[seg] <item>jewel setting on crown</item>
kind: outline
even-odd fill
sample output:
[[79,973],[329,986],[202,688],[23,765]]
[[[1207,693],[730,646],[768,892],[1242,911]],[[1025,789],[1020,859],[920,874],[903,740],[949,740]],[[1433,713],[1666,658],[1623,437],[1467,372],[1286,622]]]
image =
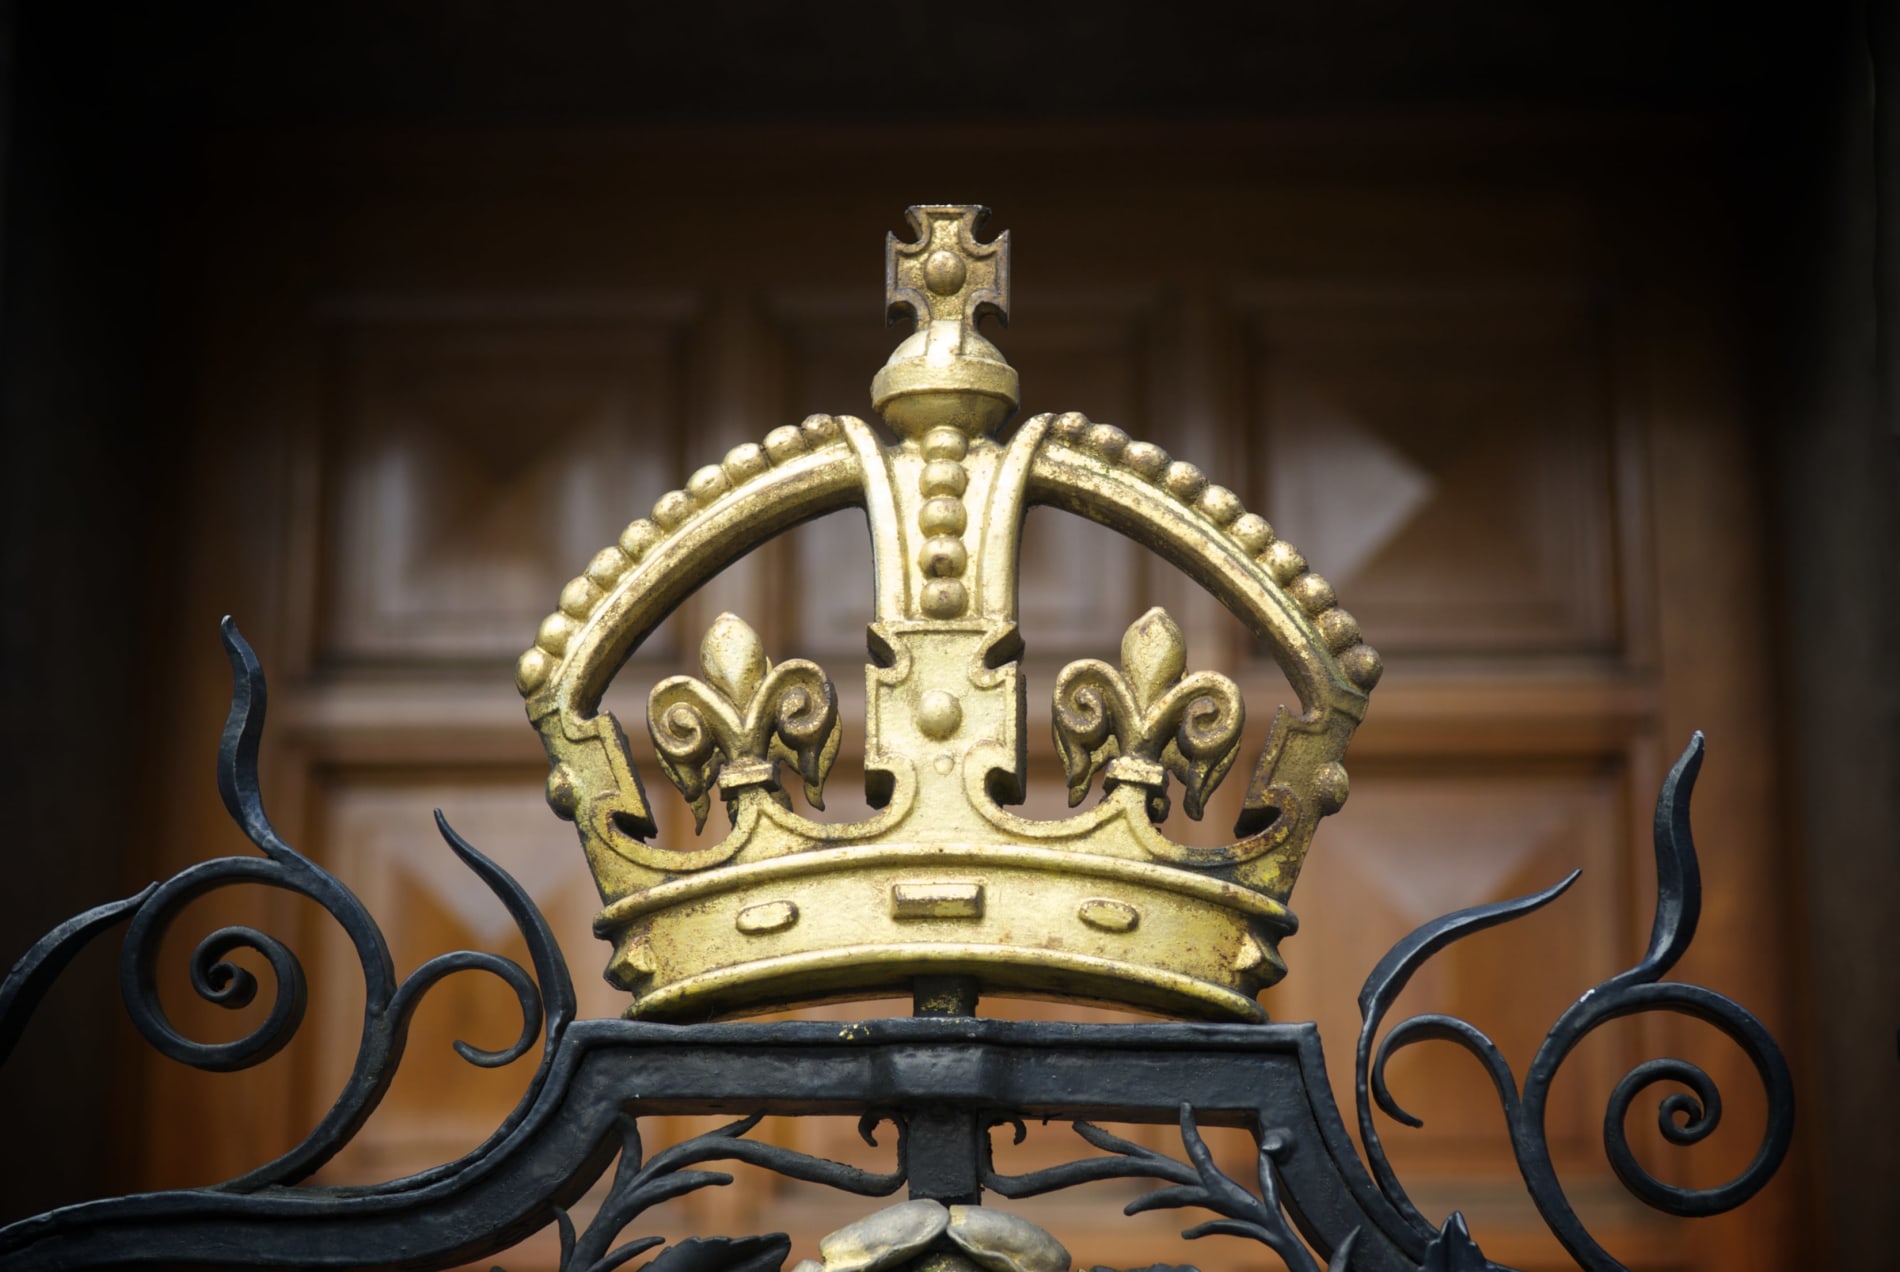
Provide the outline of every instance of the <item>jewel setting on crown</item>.
[[[815,416],[737,448],[661,499],[571,581],[517,668],[517,683],[550,757],[549,804],[575,823],[604,902],[594,930],[615,947],[606,978],[633,995],[629,1016],[670,1019],[911,990],[921,978],[960,977],[986,991],[1105,1002],[1194,1018],[1265,1020],[1256,994],[1285,974],[1277,943],[1297,922],[1286,906],[1318,821],[1347,799],[1343,755],[1382,667],[1325,580],[1232,493],[1157,447],[1075,413],[1030,417],[1004,442],[993,435],[1018,407],[1018,375],[976,325],[985,313],[1008,323],[1009,234],[979,243],[984,207],[928,205],[908,209],[915,242],[886,241],[888,313],[917,323],[872,382],[873,405],[899,441],[850,416]],[[1016,618],[1018,538],[1027,506],[1055,506],[1127,533],[1206,587],[1273,649],[1302,706],[1275,715],[1230,845],[1190,848],[1159,830],[1177,782],[1185,811],[1197,818],[1240,747],[1244,704],[1231,678],[1188,668],[1181,630],[1158,608],[1139,618],[1123,637],[1119,667],[1093,659],[1070,663],[1054,681],[1053,729],[1075,806],[1102,777],[1099,800],[1064,821],[1031,821],[1008,810],[1024,796],[1026,699]],[[828,825],[795,814],[781,784],[781,768],[795,769],[816,808],[842,732],[833,683],[812,661],[769,662],[753,629],[729,613],[716,620],[702,643],[703,677],[674,676],[653,687],[646,724],[661,768],[704,825],[714,793],[725,805],[731,832],[708,846],[663,846],[621,725],[599,706],[605,687],[636,647],[681,600],[726,565],[787,527],[850,505],[865,509],[874,547],[876,611],[870,622],[864,750],[869,819]]]

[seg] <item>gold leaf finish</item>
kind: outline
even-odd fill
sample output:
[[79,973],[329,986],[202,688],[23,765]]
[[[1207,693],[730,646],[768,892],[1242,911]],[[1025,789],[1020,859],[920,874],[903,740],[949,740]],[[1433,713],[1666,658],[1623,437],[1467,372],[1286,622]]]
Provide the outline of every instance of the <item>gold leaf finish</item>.
[[[917,324],[873,381],[873,399],[897,441],[850,416],[813,415],[698,471],[585,566],[517,665],[517,683],[550,757],[549,803],[576,827],[605,903],[594,927],[615,946],[607,976],[635,996],[628,1014],[663,1019],[909,990],[916,977],[964,976],[988,991],[1116,1003],[1187,1017],[1264,1020],[1257,993],[1284,974],[1277,943],[1296,926],[1286,904],[1319,819],[1337,809],[1350,789],[1342,758],[1382,667],[1326,582],[1260,518],[1194,466],[1078,413],[1036,415],[997,440],[1018,399],[1017,373],[975,324],[1009,308],[1008,237],[979,242],[983,208],[913,207],[913,240],[886,244],[887,306]],[[1275,714],[1231,844],[1180,845],[1162,833],[1172,780],[1195,818],[1236,758],[1246,711],[1232,679],[1190,667],[1179,627],[1157,608],[1128,627],[1118,667],[1082,659],[1056,677],[1054,731],[1075,807],[1101,775],[1101,798],[1060,821],[1025,819],[1008,808],[1024,798],[1026,705],[1015,589],[1022,517],[1031,505],[1051,506],[1107,525],[1145,545],[1216,596],[1273,649],[1300,702]],[[681,600],[729,563],[792,525],[850,505],[864,508],[872,537],[875,607],[869,618],[863,751],[869,817],[821,824],[794,812],[777,776],[789,764],[817,807],[842,731],[831,681],[809,661],[772,663],[749,625],[722,614],[701,645],[702,676],[664,679],[649,696],[648,729],[660,767],[704,824],[716,788],[732,825],[716,842],[676,847],[661,841],[625,735],[600,698],[619,667]]]

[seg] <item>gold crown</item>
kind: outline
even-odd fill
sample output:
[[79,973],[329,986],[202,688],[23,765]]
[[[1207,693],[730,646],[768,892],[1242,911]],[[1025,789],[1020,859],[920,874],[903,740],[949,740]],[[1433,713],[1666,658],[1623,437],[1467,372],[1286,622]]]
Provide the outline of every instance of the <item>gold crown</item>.
[[[736,449],[661,499],[571,581],[517,668],[517,683],[550,757],[549,804],[576,825],[605,904],[594,930],[616,946],[606,977],[635,996],[629,1016],[668,1018],[901,991],[921,977],[954,976],[1009,993],[1102,1001],[1197,1017],[1264,1020],[1256,994],[1285,974],[1276,943],[1296,925],[1286,905],[1319,819],[1341,807],[1349,788],[1341,759],[1382,667],[1326,581],[1231,492],[1155,446],[1074,413],[1031,417],[1004,443],[991,436],[1018,406],[1017,373],[975,326],[985,312],[1008,322],[1008,236],[977,242],[985,208],[925,205],[908,210],[916,242],[886,241],[889,313],[914,316],[917,328],[873,379],[873,403],[899,439],[893,446],[858,418],[815,416]],[[1083,516],[1135,537],[1207,588],[1273,648],[1303,707],[1275,715],[1230,845],[1182,846],[1160,832],[1175,779],[1194,818],[1240,746],[1244,703],[1231,678],[1187,669],[1180,629],[1158,608],[1128,628],[1118,668],[1093,659],[1068,664],[1054,683],[1054,733],[1075,806],[1102,774],[1100,801],[1063,821],[1028,820],[1006,809],[1023,798],[1025,697],[1016,620],[1018,540],[1026,507],[1039,503]],[[825,672],[809,661],[769,662],[747,624],[723,614],[703,641],[704,678],[673,676],[652,689],[647,725],[662,769],[704,821],[715,788],[730,813],[731,832],[708,847],[663,847],[620,724],[599,703],[617,669],[679,601],[733,560],[790,526],[850,505],[865,508],[874,543],[876,613],[869,627],[864,764],[872,817],[825,825],[796,814],[778,781],[781,763],[796,768],[815,807],[841,735],[835,692]]]

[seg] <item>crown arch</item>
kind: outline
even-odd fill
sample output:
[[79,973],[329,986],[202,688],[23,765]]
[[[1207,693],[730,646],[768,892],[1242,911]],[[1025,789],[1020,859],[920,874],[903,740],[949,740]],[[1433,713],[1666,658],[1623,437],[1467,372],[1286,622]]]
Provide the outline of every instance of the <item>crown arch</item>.
[[736,447],[721,464],[699,469],[684,489],[662,496],[649,518],[637,519],[562,590],[560,608],[540,625],[535,644],[517,663],[516,683],[552,760],[547,799],[558,816],[575,821],[597,873],[610,862],[604,851],[682,870],[713,863],[714,854],[667,854],[642,842],[657,829],[620,723],[599,705],[605,690],[630,656],[686,596],[739,557],[801,522],[865,502],[860,464],[831,416],[811,416],[800,426],[784,426],[767,435],[764,444]]
[[1072,412],[1038,418],[1048,430],[1028,474],[1025,503],[1054,507],[1114,529],[1160,555],[1214,596],[1271,648],[1302,706],[1300,716],[1280,708],[1259,758],[1235,831],[1245,839],[1226,850],[1228,860],[1250,860],[1272,843],[1290,846],[1281,860],[1284,877],[1261,882],[1282,899],[1290,892],[1318,819],[1340,809],[1350,791],[1342,756],[1383,670],[1378,654],[1361,640],[1357,624],[1322,576],[1308,570],[1303,556],[1225,488],[1211,483],[1195,465],[1172,460],[1163,449]]

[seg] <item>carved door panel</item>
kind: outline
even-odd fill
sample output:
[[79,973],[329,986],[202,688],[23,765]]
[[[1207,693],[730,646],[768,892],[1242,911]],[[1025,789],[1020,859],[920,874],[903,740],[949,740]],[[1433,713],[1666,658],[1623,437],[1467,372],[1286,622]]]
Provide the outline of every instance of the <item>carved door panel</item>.
[[[1697,204],[1665,190],[1651,218],[1631,223],[1586,188],[1532,194],[1499,177],[1450,188],[1383,171],[1376,143],[1265,180],[1194,144],[1060,157],[944,137],[947,168],[993,204],[1024,258],[1011,330],[992,333],[1022,374],[1024,412],[1081,410],[1200,464],[1307,553],[1385,656],[1388,670],[1352,754],[1352,802],[1321,829],[1293,906],[1304,922],[1266,1004],[1276,1018],[1319,1020],[1339,1100],[1349,1105],[1359,983],[1394,939],[1446,910],[1533,891],[1582,866],[1583,882],[1537,919],[1437,962],[1405,1001],[1480,1022],[1520,1067],[1565,1004],[1641,953],[1648,913],[1647,808],[1667,761],[1698,725],[1712,737],[1697,832],[1724,857],[1696,959],[1701,980],[1738,987],[1773,1029],[1783,1005],[1757,934],[1769,911],[1765,724],[1741,705],[1765,684],[1734,392],[1732,356],[1699,321],[1719,301],[1720,274],[1648,243],[1691,239]],[[582,1015],[615,1014],[625,1000],[591,975],[608,953],[588,931],[596,899],[574,835],[542,803],[545,760],[513,694],[511,666],[569,577],[699,465],[813,411],[871,415],[865,386],[900,334],[882,327],[874,240],[920,192],[863,176],[876,152],[845,137],[828,155],[792,160],[647,140],[633,179],[621,142],[578,142],[557,161],[527,146],[404,142],[269,157],[221,156],[206,281],[195,447],[206,457],[193,582],[166,637],[195,666],[174,719],[199,725],[207,762],[222,693],[210,619],[233,608],[273,670],[282,730],[265,764],[280,823],[384,917],[401,971],[451,947],[513,949],[507,916],[439,842],[431,808],[522,880],[550,915],[582,987]],[[1192,659],[1241,681],[1256,749],[1286,684],[1228,614],[1112,531],[1039,509],[1026,529],[1022,608],[1030,688],[1031,814],[1065,805],[1048,727],[1050,678],[1069,658],[1114,656],[1123,628],[1156,603],[1182,621]],[[858,512],[800,526],[691,598],[638,654],[610,699],[646,765],[644,689],[690,663],[708,622],[728,608],[756,626],[773,658],[815,657],[839,685],[847,742],[830,785],[834,812],[860,809],[863,625],[869,616],[869,546]],[[359,1013],[347,946],[313,916],[285,911],[321,969],[311,1034],[279,1060],[235,1078],[148,1073],[141,1135],[150,1183],[175,1186],[261,1159],[318,1118],[347,1072]],[[429,1001],[390,1099],[323,1180],[369,1183],[465,1152],[511,1108],[532,1065],[471,1069],[448,1043],[504,1046],[520,1025],[510,994],[472,975]],[[1492,1095],[1470,1059],[1448,1047],[1409,1052],[1393,1066],[1394,1093],[1426,1126],[1384,1135],[1429,1216],[1462,1206],[1491,1258],[1524,1266],[1567,1266],[1519,1189]],[[1653,1218],[1614,1184],[1599,1149],[1603,1099],[1630,1063],[1659,1045],[1635,1027],[1590,1042],[1552,1106],[1556,1164],[1605,1243],[1633,1267],[1728,1267],[1773,1248],[1784,1200],[1693,1228]],[[1184,1249],[1171,1216],[1115,1217],[1132,1189],[1104,1183],[1095,1198],[1019,1208],[1067,1239],[1080,1264],[1252,1264],[1253,1248],[1218,1237]],[[670,1205],[656,1232],[790,1230],[800,1255],[867,1204],[751,1172]],[[809,1151],[872,1165],[888,1156],[833,1119],[787,1119],[769,1134]],[[221,842],[222,814],[210,800],[165,809],[166,870]],[[1737,1099],[1729,1117],[1749,1127],[1749,1083],[1717,1040],[1685,1039]],[[1073,1155],[1066,1127],[1036,1127],[1001,1159],[1023,1169]],[[693,836],[686,808],[655,768],[643,774],[665,837]],[[1169,829],[1211,843],[1233,823],[1244,783],[1236,778],[1212,802],[1205,826]],[[1754,1147],[1746,1128],[1688,1169],[1720,1176]],[[886,1002],[813,1010],[822,1017],[909,1010]],[[985,1002],[984,1014],[1049,1014],[1041,1005]],[[508,1265],[554,1259],[550,1233]],[[1252,1148],[1235,1135],[1216,1148],[1244,1164]],[[253,918],[269,898],[218,903]],[[211,1116],[236,1098],[256,1117]],[[204,764],[173,759],[183,786]],[[695,1126],[662,1118],[659,1140]]]

